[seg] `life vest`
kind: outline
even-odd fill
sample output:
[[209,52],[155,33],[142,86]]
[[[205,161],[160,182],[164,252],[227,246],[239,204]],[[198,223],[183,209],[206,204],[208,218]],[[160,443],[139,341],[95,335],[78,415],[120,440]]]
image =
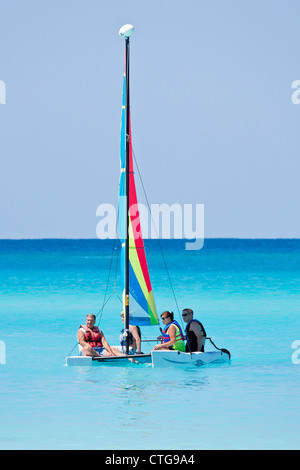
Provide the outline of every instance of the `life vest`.
[[176,329],[176,337],[175,335],[176,340],[175,344],[171,347],[171,349],[183,351],[185,351],[184,335],[183,334],[180,326],[176,320],[174,320],[166,326],[164,330],[162,330],[162,335],[161,344],[165,343],[169,341],[170,341],[170,337],[167,332],[167,331],[172,324],[174,324]]
[[[120,338],[120,342],[121,346],[126,346],[126,336],[124,334],[125,329],[124,328],[121,332]],[[129,345],[132,345],[134,339],[132,334],[129,330],[128,337],[129,335]]]
[[[123,329],[122,331],[121,329],[120,342],[121,346],[126,346],[126,337],[124,333],[125,331],[125,329]],[[129,331],[128,335],[129,337],[129,345],[132,345],[134,342],[134,338],[131,332]],[[138,334],[141,339],[141,331],[139,326],[136,326],[138,333]]]
[[99,329],[98,327],[94,326],[93,329],[88,328],[86,325],[82,326],[81,324],[80,328],[84,330],[84,336],[85,342],[89,343],[91,347],[103,347],[102,340],[102,333]]
[[204,343],[201,348],[200,352],[204,352],[204,347],[206,335],[206,332],[201,322],[195,319],[192,319],[186,326],[186,330],[185,328],[186,334],[187,343],[186,346],[186,352],[194,352],[198,350],[198,347],[197,338],[194,332],[190,330],[190,326],[192,322],[197,322],[200,326],[202,331],[201,332],[204,339]]

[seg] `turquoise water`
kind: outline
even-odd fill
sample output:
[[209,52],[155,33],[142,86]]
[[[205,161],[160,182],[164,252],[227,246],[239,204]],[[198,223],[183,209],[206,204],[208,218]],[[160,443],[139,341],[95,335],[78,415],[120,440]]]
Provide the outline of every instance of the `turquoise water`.
[[[110,344],[117,344],[122,325],[120,321],[119,276],[115,269],[117,258],[112,241],[80,240],[0,241],[1,330],[0,339],[6,345],[6,364],[0,364],[0,449],[7,449],[300,449],[298,427],[300,421],[299,386],[300,365],[292,363],[292,343],[300,338],[300,240],[230,240],[206,240],[203,250],[185,251],[183,241],[163,241],[162,246],[179,307],[192,307],[216,344],[229,349],[232,355],[232,364],[195,369],[153,369],[146,365],[108,366],[89,368],[65,367],[65,358],[73,350],[77,328],[89,312],[98,313],[106,295],[108,302],[101,318],[101,326]],[[177,310],[158,244],[155,240],[146,242],[149,266],[159,314],[166,309]],[[142,330],[146,336],[153,337],[160,332],[157,327]],[[144,352],[151,346],[144,343]],[[117,293],[113,293],[115,280]]]

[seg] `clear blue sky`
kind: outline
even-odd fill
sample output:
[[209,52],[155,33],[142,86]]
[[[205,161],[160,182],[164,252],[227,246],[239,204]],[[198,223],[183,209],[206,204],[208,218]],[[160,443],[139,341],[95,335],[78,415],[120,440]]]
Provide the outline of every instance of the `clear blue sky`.
[[292,103],[292,81],[300,80],[299,39],[300,5],[299,1],[181,0],[101,0],[1,0],[0,55],[0,79],[6,83],[6,105],[0,105],[0,143],[1,161],[0,184],[0,238],[96,238],[96,207],[103,202],[116,204],[119,178],[119,148],[124,49],[124,42],[118,35],[119,26],[131,22],[135,27],[135,34],[131,41],[131,103],[133,144],[150,203],[203,203],[205,207],[205,237],[300,237],[299,207],[300,143],[300,106]]

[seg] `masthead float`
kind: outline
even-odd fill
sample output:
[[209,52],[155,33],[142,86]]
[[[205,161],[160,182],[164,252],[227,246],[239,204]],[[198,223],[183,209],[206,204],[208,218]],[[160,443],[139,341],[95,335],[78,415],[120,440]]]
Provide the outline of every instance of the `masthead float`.
[[125,24],[127,25],[122,26],[119,31],[119,35],[124,38],[129,38],[133,35],[134,31],[134,27],[130,24]]

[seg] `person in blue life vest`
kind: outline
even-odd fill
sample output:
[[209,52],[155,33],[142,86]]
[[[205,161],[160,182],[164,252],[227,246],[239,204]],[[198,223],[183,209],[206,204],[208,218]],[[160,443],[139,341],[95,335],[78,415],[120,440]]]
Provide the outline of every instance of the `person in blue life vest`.
[[205,340],[207,335],[205,330],[201,322],[193,318],[193,309],[187,308],[182,311],[182,315],[183,321],[187,323],[185,330],[186,334],[186,352],[194,352],[198,351],[200,352],[204,352]]
[[[141,354],[141,331],[139,327],[134,325],[129,324],[129,343],[130,353],[133,354]],[[125,352],[126,342],[126,337],[124,333],[124,328],[121,332],[120,339],[121,344],[122,352]],[[125,315],[122,311],[120,315],[123,322],[124,324],[125,320]]]
[[158,338],[161,339],[161,344],[156,345],[153,350],[176,350],[180,351],[185,352],[185,347],[184,336],[182,330],[180,326],[176,320],[174,320],[174,313],[170,311],[165,311],[160,315],[164,325],[164,329],[162,331],[162,336]]
[[99,328],[95,326],[96,318],[95,314],[88,314],[86,317],[86,325],[80,325],[79,329],[77,333],[77,337],[79,345],[79,354],[85,356],[92,356],[96,357],[121,355],[123,354],[110,346],[106,340],[104,334]]

